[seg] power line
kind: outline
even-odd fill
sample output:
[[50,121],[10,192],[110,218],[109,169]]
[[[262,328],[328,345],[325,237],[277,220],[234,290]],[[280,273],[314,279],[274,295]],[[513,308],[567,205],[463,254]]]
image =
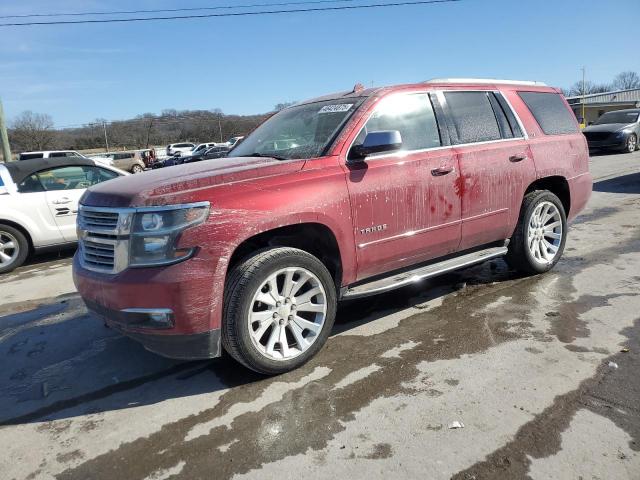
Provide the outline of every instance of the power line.
[[239,5],[229,5],[209,7],[199,7],[166,9],[135,10],[123,11],[108,11],[86,12],[49,13],[4,15],[0,16],[0,19],[19,18],[53,17],[70,16],[92,16],[115,15],[150,13],[168,13],[192,11],[204,11],[266,7],[305,5],[313,4],[342,3],[357,1],[358,0],[317,0],[313,1],[298,1],[275,3],[266,3]]
[[104,23],[121,23],[174,20],[210,18],[255,16],[266,15],[274,15],[290,13],[303,13],[368,9],[391,7],[451,3],[459,2],[463,0],[425,0],[421,1],[405,1],[401,2],[338,6],[279,10],[268,10],[249,12],[241,12],[210,14],[188,15],[164,16],[133,18],[111,19],[67,20],[63,20],[44,22],[38,21],[34,22],[14,23],[1,23],[0,27],[13,27],[43,25],[97,24]]

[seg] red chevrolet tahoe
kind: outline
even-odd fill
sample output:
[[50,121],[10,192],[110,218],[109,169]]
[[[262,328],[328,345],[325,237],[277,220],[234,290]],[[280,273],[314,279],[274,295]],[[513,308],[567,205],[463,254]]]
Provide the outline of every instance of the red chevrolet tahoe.
[[248,368],[271,375],[296,368],[318,352],[331,332],[338,301],[380,293],[502,255],[513,268],[533,275],[552,269],[564,251],[568,222],[584,208],[592,189],[586,140],[560,91],[537,82],[455,79],[371,89],[360,88],[311,100],[286,108],[267,120],[223,159],[194,163],[122,178],[91,187],[82,198],[78,222],[80,246],[74,260],[74,281],[88,308],[113,327],[142,343],[147,349],[172,358],[195,359],[220,356],[222,348]]

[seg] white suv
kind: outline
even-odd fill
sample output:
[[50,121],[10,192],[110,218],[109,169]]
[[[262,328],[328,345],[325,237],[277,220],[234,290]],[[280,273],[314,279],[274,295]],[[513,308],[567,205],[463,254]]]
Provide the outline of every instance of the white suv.
[[75,151],[65,150],[63,151],[33,151],[20,153],[18,157],[19,161],[26,160],[36,159],[51,158],[83,158],[83,155]]
[[177,154],[180,155],[189,155],[195,146],[195,144],[191,143],[175,143],[167,146],[166,152],[167,156],[173,156]]
[[9,272],[22,264],[30,253],[63,247],[77,242],[76,221],[79,199],[88,187],[127,174],[123,171],[82,157],[58,157],[0,164],[0,273]]

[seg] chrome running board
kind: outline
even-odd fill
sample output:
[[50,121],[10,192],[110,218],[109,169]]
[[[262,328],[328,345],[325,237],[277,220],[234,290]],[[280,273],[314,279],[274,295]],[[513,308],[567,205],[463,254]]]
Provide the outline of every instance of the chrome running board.
[[341,299],[354,299],[386,292],[455,270],[483,262],[487,260],[505,255],[508,250],[506,246],[489,248],[452,258],[446,260],[399,273],[386,277],[377,279],[369,282],[346,288],[342,294]]

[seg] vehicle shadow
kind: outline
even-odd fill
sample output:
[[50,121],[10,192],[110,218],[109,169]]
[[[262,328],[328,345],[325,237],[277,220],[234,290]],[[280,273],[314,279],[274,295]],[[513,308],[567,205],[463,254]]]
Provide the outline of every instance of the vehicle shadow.
[[640,193],[640,172],[638,172],[600,181],[593,183],[593,191],[599,192],[614,193],[636,194]]
[[74,255],[76,251],[76,246],[68,246],[55,251],[50,251],[45,253],[30,255],[26,262],[19,268],[15,271],[19,272],[21,268],[29,267],[51,262],[59,260],[71,259]]
[[[170,360],[146,351],[136,342],[104,326],[100,320],[88,314],[79,296],[67,294],[28,311],[0,317],[0,354],[4,360],[0,380],[0,426],[56,420],[159,403],[171,399],[179,399],[245,385],[270,381],[267,377],[251,372],[226,355],[214,360],[187,362]],[[467,284],[496,282],[517,278],[516,274],[509,271],[502,260],[494,260],[485,264],[375,297],[341,303],[332,335],[345,334],[358,327],[367,328],[369,323],[394,314],[409,316],[419,313],[425,303],[439,298]]]

